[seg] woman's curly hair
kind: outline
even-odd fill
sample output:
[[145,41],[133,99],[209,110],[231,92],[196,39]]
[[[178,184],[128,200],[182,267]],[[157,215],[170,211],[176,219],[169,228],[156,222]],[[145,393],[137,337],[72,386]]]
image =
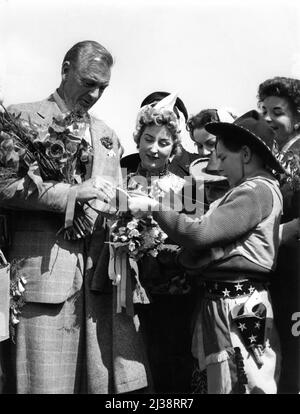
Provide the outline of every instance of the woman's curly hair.
[[263,102],[267,97],[274,96],[285,98],[289,101],[294,111],[300,111],[300,80],[294,78],[280,77],[278,76],[273,78],[265,80],[264,82],[259,85],[257,98],[258,98],[259,103]]
[[169,131],[173,139],[173,146],[171,155],[177,154],[180,150],[180,132],[178,120],[174,112],[168,109],[162,108],[158,109],[151,105],[147,105],[141,109],[138,115],[136,123],[136,128],[133,134],[134,140],[139,148],[140,139],[147,125],[148,126],[156,125],[159,126],[165,126]]

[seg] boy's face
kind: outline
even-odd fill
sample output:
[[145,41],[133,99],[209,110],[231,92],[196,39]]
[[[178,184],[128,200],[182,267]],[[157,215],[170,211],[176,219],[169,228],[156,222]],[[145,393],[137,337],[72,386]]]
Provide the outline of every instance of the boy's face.
[[231,151],[225,147],[222,141],[218,141],[216,148],[217,157],[219,161],[219,165],[218,167],[220,175],[227,177],[229,184],[231,188],[239,184],[242,179],[244,175],[243,173],[243,169],[242,150],[235,152]]

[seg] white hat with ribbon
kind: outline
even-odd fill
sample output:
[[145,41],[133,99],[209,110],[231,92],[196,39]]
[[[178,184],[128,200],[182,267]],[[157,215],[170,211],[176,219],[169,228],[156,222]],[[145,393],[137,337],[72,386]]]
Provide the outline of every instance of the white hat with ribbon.
[[193,176],[195,180],[202,180],[206,182],[216,182],[225,181],[228,179],[224,176],[220,175],[217,167],[218,163],[215,150],[213,151],[209,158],[201,158],[197,159],[191,163],[189,170],[191,176]]

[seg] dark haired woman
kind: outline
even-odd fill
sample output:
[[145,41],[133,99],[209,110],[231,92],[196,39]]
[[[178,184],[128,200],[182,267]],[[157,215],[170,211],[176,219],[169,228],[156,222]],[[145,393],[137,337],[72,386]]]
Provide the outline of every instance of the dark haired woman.
[[[282,242],[279,250],[277,272],[271,287],[271,292],[276,311],[275,318],[279,331],[282,348],[282,372],[279,387],[279,392],[286,393],[300,393],[300,349],[299,336],[294,335],[293,324],[297,322],[294,315],[300,308],[300,285],[299,281],[300,265],[300,227],[299,223],[300,201],[300,188],[290,183],[284,177],[281,181],[281,189],[283,196]],[[293,154],[300,158],[300,80],[286,77],[275,77],[266,80],[259,85],[258,92],[259,105],[263,116],[276,133],[278,145],[284,156],[283,161],[289,163],[289,158]],[[300,169],[298,173],[300,178]]]

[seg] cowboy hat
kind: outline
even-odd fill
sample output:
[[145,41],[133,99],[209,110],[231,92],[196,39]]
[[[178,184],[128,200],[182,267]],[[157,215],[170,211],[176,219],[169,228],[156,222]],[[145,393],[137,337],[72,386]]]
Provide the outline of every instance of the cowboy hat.
[[278,158],[279,152],[278,146],[276,140],[276,136],[274,131],[263,118],[257,110],[251,110],[235,120],[233,123],[221,122],[208,123],[204,128],[210,133],[217,136],[229,136],[238,139],[244,139],[246,145],[251,143],[255,144],[256,150],[255,152],[263,158],[270,167],[280,173],[284,173],[285,171],[281,163]]

